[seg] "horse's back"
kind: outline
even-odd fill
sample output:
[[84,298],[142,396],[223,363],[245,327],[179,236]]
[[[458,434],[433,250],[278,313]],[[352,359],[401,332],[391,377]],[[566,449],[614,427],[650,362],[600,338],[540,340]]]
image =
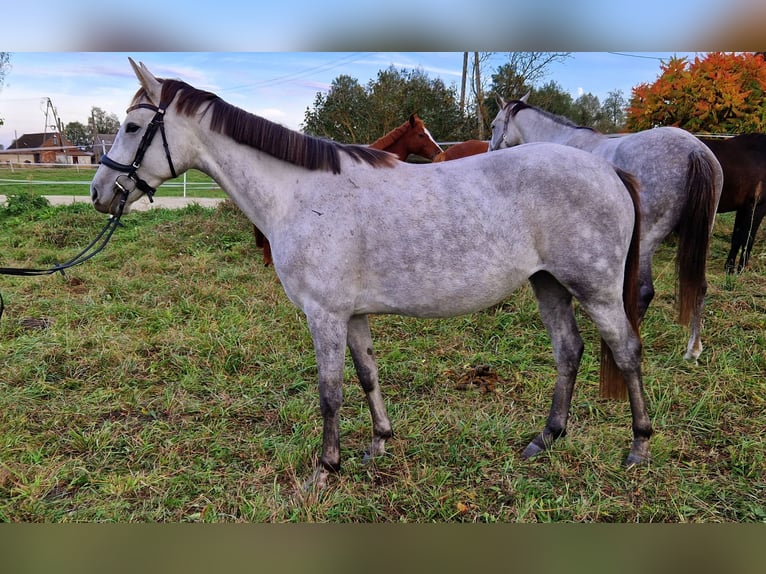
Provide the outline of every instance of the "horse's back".
[[711,170],[715,192],[719,195],[723,184],[723,176],[720,164],[710,149],[689,132],[676,127],[661,127],[616,137],[606,137],[595,152],[610,161],[616,166],[635,175],[639,180],[643,218],[646,223],[645,231],[654,235],[660,240],[675,227],[687,200],[685,193],[690,162],[696,159],[708,163]]
[[488,141],[480,140],[468,140],[456,144],[448,148],[444,151],[436,155],[433,160],[435,162],[449,161],[481,153],[488,152]]

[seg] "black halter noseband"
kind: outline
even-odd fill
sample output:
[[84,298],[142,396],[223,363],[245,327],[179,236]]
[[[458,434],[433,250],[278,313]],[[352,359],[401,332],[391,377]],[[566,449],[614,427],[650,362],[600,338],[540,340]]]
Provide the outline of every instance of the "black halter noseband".
[[[124,164],[114,161],[105,154],[101,158],[101,163],[114,170],[124,172],[137,188],[149,197],[150,202],[153,202],[153,196],[157,189],[148,185],[146,181],[137,176],[136,173],[142,162],[145,154],[153,139],[158,128],[162,137],[163,145],[173,179],[177,176],[170,154],[164,127],[164,116],[167,103],[157,106],[147,103],[140,103],[127,109],[127,113],[140,108],[149,109],[156,112],[153,118],[148,125],[131,164]],[[126,192],[127,188],[121,184],[118,178],[114,183],[122,192]]]

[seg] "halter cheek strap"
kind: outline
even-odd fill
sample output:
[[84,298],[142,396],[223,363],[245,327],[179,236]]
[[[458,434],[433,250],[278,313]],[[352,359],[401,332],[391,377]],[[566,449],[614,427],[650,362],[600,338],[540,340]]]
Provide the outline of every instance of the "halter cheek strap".
[[[159,127],[168,164],[173,178],[177,176],[171,157],[164,127],[164,118],[165,110],[168,104],[162,104],[158,107],[147,103],[141,103],[127,109],[128,113],[138,108],[149,109],[156,112],[153,118],[148,125],[131,164],[124,164],[114,161],[105,154],[101,157],[101,163],[112,169],[126,173],[128,178],[133,181],[136,187],[149,197],[150,202],[153,202],[153,196],[157,189],[149,186],[146,181],[137,176],[136,172],[140,166],[144,156],[154,137]],[[123,192],[127,190],[117,181],[115,185]]]

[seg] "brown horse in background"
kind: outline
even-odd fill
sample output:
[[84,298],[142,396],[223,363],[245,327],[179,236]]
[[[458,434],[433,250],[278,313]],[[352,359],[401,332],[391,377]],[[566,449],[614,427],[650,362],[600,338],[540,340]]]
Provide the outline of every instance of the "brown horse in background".
[[736,212],[734,227],[731,240],[731,247],[725,263],[725,273],[734,273],[737,255],[741,255],[735,270],[739,273],[747,266],[757,232],[766,212],[766,193],[762,190],[766,179],[766,133],[748,133],[725,139],[711,138],[700,138],[713,152],[721,165],[724,175],[722,193],[717,209],[717,213]]
[[372,143],[369,147],[393,153],[402,161],[406,161],[410,155],[417,155],[433,161],[436,155],[443,151],[425,126],[423,120],[413,113],[404,123]]
[[444,151],[438,154],[433,158],[433,162],[448,161],[481,153],[484,153],[488,151],[489,142],[481,140],[471,139],[451,146]]
[[[424,121],[413,112],[406,121],[369,145],[369,147],[389,152],[397,156],[400,161],[406,161],[410,155],[415,155],[432,160],[443,151],[425,126]],[[263,255],[264,265],[268,266],[272,264],[271,250],[269,242],[257,227],[253,226],[256,245],[263,248]]]

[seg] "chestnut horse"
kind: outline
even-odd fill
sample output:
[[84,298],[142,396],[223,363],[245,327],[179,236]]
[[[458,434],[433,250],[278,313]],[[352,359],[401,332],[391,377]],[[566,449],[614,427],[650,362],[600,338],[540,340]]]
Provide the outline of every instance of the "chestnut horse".
[[[424,121],[413,112],[404,123],[372,143],[369,147],[389,152],[397,156],[400,161],[406,161],[410,155],[417,155],[436,162],[435,157],[444,153],[425,126]],[[273,263],[269,241],[264,236],[257,227],[253,226],[256,245],[263,248],[263,257],[264,265],[268,266]],[[485,142],[485,151],[487,151]]]
[[725,273],[734,273],[737,255],[741,253],[736,271],[740,272],[747,266],[757,232],[766,212],[766,193],[762,190],[766,179],[766,133],[748,133],[726,139],[700,138],[715,154],[723,170],[724,176],[723,186],[717,212],[722,213],[735,211],[736,215],[731,241],[731,247],[725,263]]
[[481,140],[471,139],[451,146],[444,151],[438,154],[433,158],[433,162],[448,161],[481,153],[488,152],[489,142]]

